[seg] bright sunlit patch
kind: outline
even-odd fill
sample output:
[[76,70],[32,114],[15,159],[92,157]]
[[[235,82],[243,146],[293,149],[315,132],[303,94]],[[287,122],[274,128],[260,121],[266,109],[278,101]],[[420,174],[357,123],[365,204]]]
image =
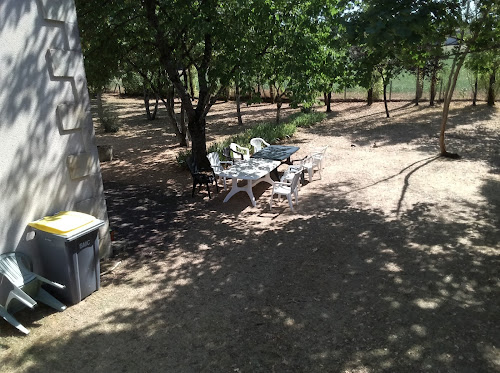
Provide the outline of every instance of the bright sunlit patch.
[[389,350],[386,348],[380,348],[371,351],[371,355],[375,356],[376,357],[381,357],[388,356],[389,354]]
[[397,301],[392,301],[390,305],[391,305],[391,307],[395,309],[399,309],[401,307],[401,303]]
[[291,318],[289,318],[289,317],[285,319],[284,324],[287,326],[293,326],[295,325],[295,321]]
[[399,338],[398,335],[394,334],[392,334],[388,336],[388,341],[392,342],[396,342],[398,339]]
[[406,356],[409,358],[413,360],[418,360],[422,359],[422,354],[423,356],[424,349],[422,346],[418,345],[413,345],[408,351],[407,349]]
[[210,250],[210,247],[206,244],[203,243],[198,246],[198,250],[202,251],[209,250]]
[[385,271],[394,272],[401,272],[403,271],[401,267],[399,267],[396,263],[390,262],[385,264],[384,269]]
[[453,360],[453,356],[447,353],[443,353],[437,356],[437,360],[444,363],[451,363]]
[[416,299],[413,303],[422,309],[436,309],[439,307],[440,303],[437,299],[423,299],[419,298],[421,299]]
[[438,245],[435,245],[430,248],[430,253],[433,254],[442,254],[446,252],[442,247]]
[[481,351],[482,350],[483,355],[486,361],[488,361],[492,366],[496,366],[496,367],[500,366],[500,348],[499,348],[495,346],[483,346],[479,345]]
[[179,286],[187,286],[192,284],[194,282],[190,279],[177,279],[174,283]]
[[427,328],[424,326],[416,324],[415,324],[411,326],[411,330],[417,335],[421,337],[425,337],[427,334]]
[[397,276],[395,277],[394,278],[394,283],[399,284],[403,284],[403,279],[401,277]]

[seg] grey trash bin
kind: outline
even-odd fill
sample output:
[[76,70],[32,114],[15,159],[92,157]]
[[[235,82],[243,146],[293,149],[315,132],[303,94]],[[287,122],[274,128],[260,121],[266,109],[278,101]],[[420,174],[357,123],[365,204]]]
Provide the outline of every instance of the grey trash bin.
[[67,304],[76,304],[100,288],[99,244],[98,228],[104,225],[104,222],[90,215],[72,211],[63,211],[28,224],[34,228],[38,247],[42,275],[66,286],[66,289],[46,289]]

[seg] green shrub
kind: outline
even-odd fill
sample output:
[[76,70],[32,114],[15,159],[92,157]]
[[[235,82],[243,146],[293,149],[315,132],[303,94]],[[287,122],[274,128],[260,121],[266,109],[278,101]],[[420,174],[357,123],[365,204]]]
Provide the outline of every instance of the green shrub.
[[103,115],[100,119],[102,125],[106,133],[113,133],[118,132],[120,128],[120,124],[118,116],[113,112],[108,109],[104,109]]
[[191,150],[186,149],[179,151],[179,152],[176,157],[176,160],[179,166],[186,169],[188,168],[187,165],[186,160],[191,154]]
[[142,96],[144,93],[144,81],[142,77],[137,73],[133,72],[129,72],[122,77],[121,81],[126,95],[133,96]]
[[[321,121],[326,118],[326,114],[318,112],[303,113],[299,112],[289,116],[286,121],[277,125],[274,123],[261,123],[256,125],[237,135],[231,137],[221,142],[217,142],[211,145],[207,150],[208,153],[215,152],[222,154],[222,150],[231,143],[236,143],[244,147],[251,148],[250,141],[253,137],[258,137],[262,138],[271,144],[275,144],[284,139],[291,137],[296,131],[297,127],[301,127],[308,128]],[[186,167],[185,162],[186,158],[191,154],[191,150],[181,150],[176,157],[178,164],[182,167]]]
[[299,113],[292,115],[293,117],[290,121],[297,127],[301,127],[308,128],[320,122],[326,118],[326,114],[322,112],[312,112],[308,113]]

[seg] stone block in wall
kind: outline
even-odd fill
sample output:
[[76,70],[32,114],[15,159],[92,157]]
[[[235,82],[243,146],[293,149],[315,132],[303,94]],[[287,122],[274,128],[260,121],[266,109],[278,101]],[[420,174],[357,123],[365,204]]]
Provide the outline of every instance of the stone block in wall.
[[67,22],[64,25],[69,47],[70,50],[75,51],[81,52],[81,48],[80,37],[79,31],[77,23]]
[[58,105],[56,110],[57,114],[58,122],[60,127],[63,131],[79,129],[86,123],[87,117],[90,113],[85,110],[82,105],[71,103],[64,103]]
[[49,20],[65,22],[76,22],[76,10],[73,1],[63,0],[40,0],[42,5],[44,19]]
[[75,77],[80,70],[82,65],[82,56],[80,52],[76,51],[65,50],[57,49],[50,49],[49,53],[51,60],[51,64],[53,75],[56,77],[66,77],[68,78]]
[[70,176],[72,180],[80,178],[87,176],[91,173],[93,164],[93,157],[88,153],[83,153],[75,155],[69,155],[67,158],[67,164]]

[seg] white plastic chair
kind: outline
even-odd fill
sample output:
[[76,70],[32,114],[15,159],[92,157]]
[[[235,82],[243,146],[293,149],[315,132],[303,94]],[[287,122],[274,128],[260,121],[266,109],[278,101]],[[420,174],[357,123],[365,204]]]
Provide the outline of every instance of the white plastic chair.
[[[206,155],[209,161],[214,173],[217,177],[219,179],[221,178],[220,174],[225,168],[223,165],[231,166],[234,163],[231,161],[221,161],[218,153],[217,152],[213,152]],[[223,179],[224,190],[227,190],[226,185],[226,177],[222,177]]]
[[324,166],[324,162],[325,154],[327,149],[327,145],[323,147],[312,148],[310,155],[304,159],[303,165],[304,169],[306,169],[308,173],[308,178],[311,183],[313,175],[315,169],[318,170],[319,175],[322,180],[322,176],[321,172]]
[[[292,198],[292,194],[295,198],[295,204],[298,205],[298,189],[299,179],[302,172],[289,173],[294,176],[291,177],[291,182],[282,181],[278,182],[274,182],[273,187],[272,193],[269,205],[271,210],[275,193],[280,201],[281,196],[286,196],[290,207],[292,211],[294,211],[293,207]],[[282,179],[286,179],[288,176],[283,175]]]
[[235,143],[231,143],[230,146],[230,150],[237,155],[233,154],[232,157],[235,161],[238,159],[238,155],[242,160],[246,160],[250,159],[250,150]]
[[281,182],[286,182],[291,183],[293,179],[295,173],[299,173],[300,177],[300,181],[297,186],[298,190],[300,190],[301,182],[303,182],[304,162],[305,164],[310,156],[308,156],[303,159],[297,162],[299,162],[300,163],[294,165],[290,165],[286,171],[283,174],[280,179]]
[[0,255],[0,284],[2,288],[3,297],[0,298],[0,316],[23,333],[28,334],[28,330],[11,315],[24,306],[26,306],[32,309],[37,305],[37,300],[59,311],[64,311],[67,307],[47,292],[41,286],[42,282],[63,290],[65,286],[47,279],[39,275],[32,272],[32,264],[30,259],[26,254],[13,252]]
[[264,140],[265,139],[259,138],[252,138],[250,141],[251,146],[253,146],[254,152],[253,152],[254,154],[259,151],[265,146],[269,146],[271,145]]

